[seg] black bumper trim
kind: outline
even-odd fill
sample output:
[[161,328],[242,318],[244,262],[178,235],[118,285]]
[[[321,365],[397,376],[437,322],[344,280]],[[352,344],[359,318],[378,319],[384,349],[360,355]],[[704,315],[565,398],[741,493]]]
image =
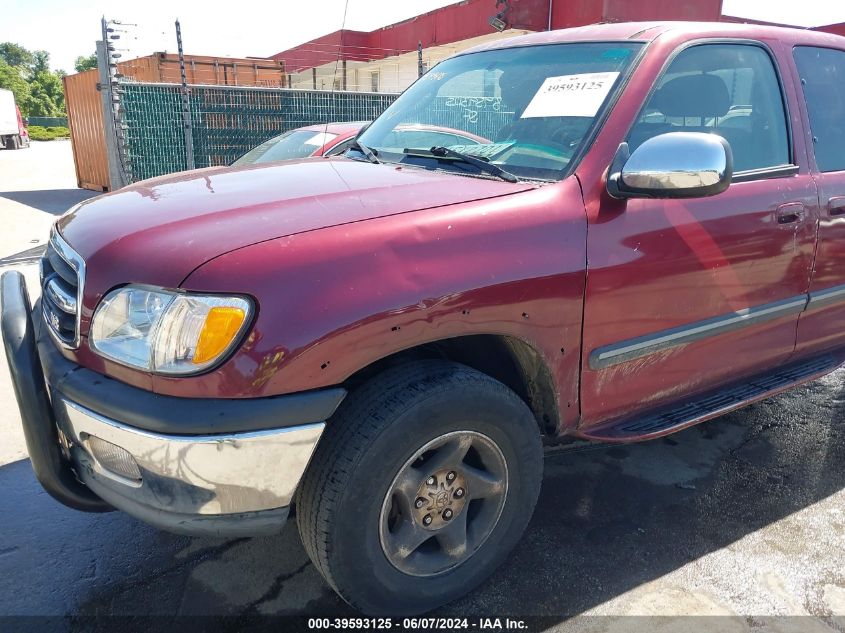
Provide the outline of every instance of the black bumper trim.
[[0,279],[0,302],[2,309],[0,316],[0,327],[15,394],[19,406],[27,449],[36,478],[45,490],[58,501],[74,509],[91,512],[109,511],[113,508],[76,479],[70,465],[61,455],[56,424],[46,389],[45,381],[36,346],[30,305],[24,277],[18,271],[6,271]]
[[187,398],[156,394],[124,383],[80,366],[66,359],[58,349],[38,320],[36,327],[38,348],[47,381],[52,390],[85,407],[117,422],[143,430],[168,435],[209,435],[246,432],[282,428],[324,421],[332,415],[348,392],[339,387],[270,397],[235,399]]

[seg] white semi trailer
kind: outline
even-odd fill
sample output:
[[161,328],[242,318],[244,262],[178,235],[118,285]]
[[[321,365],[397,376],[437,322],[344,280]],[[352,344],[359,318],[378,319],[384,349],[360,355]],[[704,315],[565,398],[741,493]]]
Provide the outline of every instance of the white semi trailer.
[[15,102],[14,95],[10,90],[4,89],[0,89],[0,145],[6,149],[18,149],[29,146],[30,141],[29,136],[18,107]]

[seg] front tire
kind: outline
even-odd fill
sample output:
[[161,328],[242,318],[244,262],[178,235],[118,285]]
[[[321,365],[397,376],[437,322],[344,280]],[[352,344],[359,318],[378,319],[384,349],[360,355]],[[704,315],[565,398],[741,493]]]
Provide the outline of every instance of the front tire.
[[512,390],[486,375],[457,363],[433,360],[410,363],[384,373],[349,395],[326,429],[302,483],[297,502],[297,521],[306,552],[327,581],[347,602],[366,613],[403,615],[427,612],[472,590],[500,565],[521,536],[533,512],[542,478],[542,449],[538,429],[530,410]]

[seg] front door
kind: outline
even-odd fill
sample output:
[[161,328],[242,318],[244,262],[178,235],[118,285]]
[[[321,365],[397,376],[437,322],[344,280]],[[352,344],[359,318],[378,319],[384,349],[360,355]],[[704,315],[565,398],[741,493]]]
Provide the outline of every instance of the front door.
[[801,316],[798,333],[798,350],[804,354],[845,345],[845,239],[845,50],[802,46],[794,48],[794,57],[800,77],[811,129],[820,202],[819,223],[819,238],[807,312]]
[[800,173],[792,153],[781,84],[771,52],[760,44],[723,42],[697,44],[680,51],[662,74],[627,138],[631,151],[648,138],[673,130],[721,134],[732,147],[735,179],[727,191],[710,198],[681,200],[633,199],[620,203],[609,198],[589,227],[587,287],[585,305],[581,394],[583,430],[606,421],[632,416],[748,374],[760,372],[787,359],[794,351],[798,315],[805,306],[816,231],[808,219],[818,205],[815,185],[809,173]]

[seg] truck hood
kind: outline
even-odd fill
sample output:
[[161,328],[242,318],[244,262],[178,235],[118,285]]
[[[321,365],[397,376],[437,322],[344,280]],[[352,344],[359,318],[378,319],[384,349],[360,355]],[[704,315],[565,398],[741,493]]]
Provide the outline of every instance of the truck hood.
[[317,158],[300,161],[238,168],[207,168],[144,181],[86,202],[60,219],[57,226],[66,240],[86,260],[86,305],[92,300],[88,288],[98,296],[114,285],[133,282],[177,287],[194,269],[218,255],[262,241],[326,227],[440,206],[506,195],[536,187],[532,184],[503,182],[386,164],[372,164],[343,158],[329,159]]

